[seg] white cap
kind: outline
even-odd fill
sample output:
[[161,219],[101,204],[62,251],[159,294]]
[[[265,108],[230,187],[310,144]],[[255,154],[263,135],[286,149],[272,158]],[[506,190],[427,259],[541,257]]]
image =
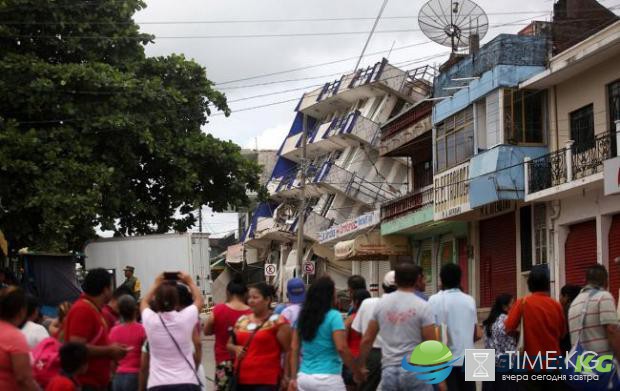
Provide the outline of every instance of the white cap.
[[395,271],[391,270],[392,271],[387,272],[384,277],[383,284],[384,286],[388,286],[388,287],[392,286],[396,286],[395,279]]

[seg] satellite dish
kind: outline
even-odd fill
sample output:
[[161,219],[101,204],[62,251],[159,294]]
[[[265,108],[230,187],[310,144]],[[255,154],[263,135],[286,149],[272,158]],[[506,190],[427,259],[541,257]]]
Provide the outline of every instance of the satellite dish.
[[483,9],[471,0],[456,1],[448,0],[430,0],[420,9],[418,17],[419,26],[424,34],[430,39],[442,45],[451,47],[453,53],[463,48],[470,46],[470,37],[475,34],[479,41],[485,36],[488,30],[488,18]]

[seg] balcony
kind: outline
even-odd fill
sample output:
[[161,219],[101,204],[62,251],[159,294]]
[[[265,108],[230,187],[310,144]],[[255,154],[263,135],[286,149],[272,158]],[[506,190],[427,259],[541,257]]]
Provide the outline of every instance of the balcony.
[[319,242],[319,232],[328,229],[332,224],[332,220],[329,219],[311,210],[305,217],[304,228],[304,236],[308,239]]
[[399,198],[384,203],[381,208],[381,217],[382,221],[390,220],[416,211],[424,207],[432,205],[434,200],[434,194],[433,185],[430,185]]
[[315,177],[314,182],[321,188],[326,188],[330,191],[334,191],[342,193],[355,201],[360,202],[372,208],[376,205],[384,202],[396,196],[399,191],[384,183],[379,185],[369,182],[355,174],[330,162],[326,162],[320,169]]
[[[433,105],[431,101],[424,101],[392,119],[383,125],[381,132],[380,152],[381,156],[409,156],[410,154],[418,152],[415,147],[418,143],[414,143],[414,140],[418,139],[432,130],[432,124],[431,115]],[[428,150],[433,150],[431,146]]]
[[411,102],[419,100],[430,92],[433,74],[430,73],[433,68],[427,66],[419,68],[411,72],[407,72],[390,65],[386,59],[369,67],[346,75],[317,89],[304,94],[298,106],[297,110],[317,118],[324,117],[327,113],[345,109],[361,99],[379,95],[377,89],[383,90],[381,94],[386,92],[394,94]]
[[613,157],[612,146],[614,140],[610,131],[597,136],[590,142],[583,144],[574,144],[571,140],[567,143],[566,147],[543,156],[532,160],[526,158],[525,163],[526,191],[526,201],[551,199],[563,192],[576,189],[603,180],[603,162]]
[[[341,116],[327,122],[321,124],[308,132],[306,151],[306,155],[310,159],[323,155],[332,151],[342,149],[362,143],[372,146],[378,145],[379,125],[365,117],[358,111],[354,111]],[[281,155],[286,158],[293,161],[300,162],[302,155],[302,138],[300,133],[287,138],[282,149]]]

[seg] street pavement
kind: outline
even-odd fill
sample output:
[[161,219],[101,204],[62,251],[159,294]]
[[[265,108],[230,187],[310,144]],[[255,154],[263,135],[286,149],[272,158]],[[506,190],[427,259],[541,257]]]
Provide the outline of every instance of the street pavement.
[[[214,336],[209,336],[207,337],[203,336],[202,341],[203,353],[202,357],[202,361],[204,369],[206,375],[208,379],[213,379],[215,369],[214,350]],[[214,391],[215,389],[214,385],[211,381],[207,380],[206,385],[206,391]]]

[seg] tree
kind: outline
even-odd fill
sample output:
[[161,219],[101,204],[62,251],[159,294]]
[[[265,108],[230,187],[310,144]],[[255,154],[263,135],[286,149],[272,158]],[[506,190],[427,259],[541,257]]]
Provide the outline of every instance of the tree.
[[216,211],[248,204],[247,192],[259,190],[258,177],[260,167],[241,156],[239,147],[231,142],[221,141],[201,131],[213,109],[229,114],[225,96],[215,89],[202,66],[179,55],[151,58],[145,57],[144,46],[155,38],[140,32],[131,16],[146,4],[137,0],[42,0],[0,0],[0,227],[14,249],[25,246],[54,251],[80,250],[86,240],[94,236],[96,226],[123,235],[185,231],[196,223],[195,209],[206,204]]

